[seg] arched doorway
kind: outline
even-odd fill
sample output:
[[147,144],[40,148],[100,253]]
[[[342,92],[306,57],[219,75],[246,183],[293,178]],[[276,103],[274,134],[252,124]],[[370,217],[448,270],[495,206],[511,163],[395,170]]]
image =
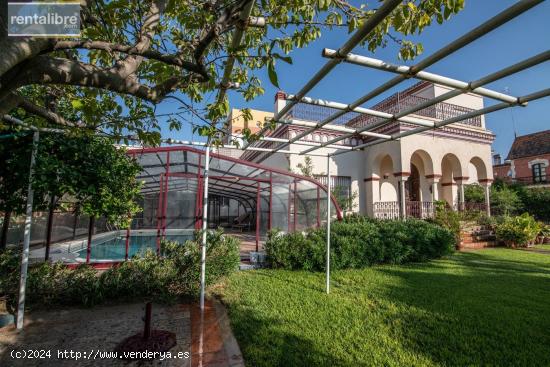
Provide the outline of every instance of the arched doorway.
[[421,200],[420,191],[420,176],[418,168],[413,164],[411,162],[411,166],[410,170],[411,174],[408,178],[405,184],[406,196],[407,200],[416,202]]
[[442,159],[441,164],[441,169],[442,175],[440,183],[441,191],[441,199],[445,200],[450,207],[457,208],[459,203],[459,197],[458,186],[456,178],[461,176],[462,169],[461,164],[457,156],[451,153],[447,153]]

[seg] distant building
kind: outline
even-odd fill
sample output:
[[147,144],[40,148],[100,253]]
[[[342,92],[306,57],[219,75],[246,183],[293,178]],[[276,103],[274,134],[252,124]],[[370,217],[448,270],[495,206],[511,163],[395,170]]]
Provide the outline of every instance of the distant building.
[[[242,147],[244,142],[243,139],[243,130],[247,129],[254,134],[260,132],[263,123],[268,119],[273,118],[273,113],[259,110],[250,109],[250,113],[253,119],[246,121],[241,110],[232,108],[230,113],[226,122],[225,127],[227,133],[224,137],[224,144],[233,145],[235,141]],[[224,155],[238,158],[242,155],[243,151],[238,149],[221,148],[217,148],[217,152]]]
[[516,137],[505,161],[501,164],[493,155],[493,160],[494,164],[493,169],[494,177],[510,182],[515,182],[530,185],[542,185],[550,187],[550,130],[546,130],[540,132]]

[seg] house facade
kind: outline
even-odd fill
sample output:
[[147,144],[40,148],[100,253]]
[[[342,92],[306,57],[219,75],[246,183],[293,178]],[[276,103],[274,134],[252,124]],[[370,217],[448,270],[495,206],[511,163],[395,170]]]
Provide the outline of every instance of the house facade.
[[504,162],[501,162],[498,153],[494,157],[494,163],[493,170],[495,179],[501,179],[507,182],[512,182],[524,184],[530,186],[539,186],[550,187],[550,130],[546,130],[530,134],[516,137]]
[[[486,187],[486,200],[493,177],[491,154],[491,144],[496,136],[485,127],[484,116],[479,116],[440,128],[367,147],[329,158],[332,185],[341,187],[353,200],[351,211],[381,218],[393,218],[401,216],[427,217],[433,214],[433,201],[444,200],[450,207],[458,209],[464,208],[464,184],[478,183]],[[416,125],[395,120],[386,124],[380,124],[381,118],[349,112],[319,130],[300,139],[301,143],[324,143],[360,128],[372,126],[371,132],[389,134],[414,129]],[[383,100],[370,109],[395,114],[450,91],[447,87],[425,82],[420,82]],[[288,113],[284,120],[292,120],[292,124],[280,124],[270,133],[271,137],[291,139],[337,111],[331,108],[298,103]],[[463,94],[416,112],[410,116],[426,121],[442,121],[483,107],[483,98],[474,94]],[[298,166],[305,164],[305,155],[246,151],[239,157],[248,161],[299,172]],[[311,156],[313,175],[326,184],[327,157]],[[375,140],[372,136],[355,134],[334,144],[352,147]],[[286,105],[288,97],[282,92],[278,92],[275,98],[275,112],[279,111]],[[291,143],[285,150],[300,152],[310,147]],[[258,147],[275,148],[278,143],[262,141],[253,144]],[[234,136],[239,136],[240,125],[228,123],[228,127]],[[334,153],[336,149],[324,147],[314,151],[319,154]],[[264,122],[254,119],[256,128]]]

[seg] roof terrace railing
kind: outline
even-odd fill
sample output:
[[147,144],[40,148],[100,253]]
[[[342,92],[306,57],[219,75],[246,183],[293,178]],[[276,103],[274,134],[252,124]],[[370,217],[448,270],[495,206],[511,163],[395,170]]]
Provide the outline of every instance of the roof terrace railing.
[[[384,100],[371,108],[375,110],[390,113],[394,115],[425,102],[430,99],[414,95],[410,95],[402,96],[401,93],[397,93]],[[415,115],[432,118],[438,120],[444,120],[462,115],[474,111],[474,109],[445,102],[441,102],[415,112]],[[379,117],[364,115],[358,115],[345,125],[356,128],[368,126],[376,122],[381,121]],[[459,122],[462,124],[478,127],[482,127],[481,116],[476,116]]]

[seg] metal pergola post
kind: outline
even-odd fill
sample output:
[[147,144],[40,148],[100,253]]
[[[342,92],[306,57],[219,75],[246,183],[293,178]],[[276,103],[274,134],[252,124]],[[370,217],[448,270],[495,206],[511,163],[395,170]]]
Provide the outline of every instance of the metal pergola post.
[[27,194],[26,215],[24,225],[24,235],[23,250],[21,260],[21,267],[18,304],[17,323],[17,329],[22,329],[24,324],[24,317],[26,293],[26,284],[28,268],[30,239],[31,235],[32,214],[34,194],[32,183],[39,139],[39,132],[35,130],[33,136],[33,146],[31,154],[31,158],[29,172],[29,178]]
[[[164,193],[163,208],[162,235],[162,239],[165,239],[166,229],[166,225],[168,201],[168,188],[170,177],[170,151],[167,151],[166,161],[165,178],[165,186]],[[159,255],[160,253],[160,247],[159,249]]]
[[157,256],[160,252],[160,236],[162,224],[162,216],[163,200],[164,178],[164,174],[162,173],[160,174],[159,183],[159,197],[157,207],[157,235],[156,239],[157,245]]
[[330,240],[331,218],[331,209],[330,211],[331,203],[330,199],[331,197],[331,188],[330,165],[330,156],[327,156],[327,222],[326,229],[327,233],[326,244],[326,293],[329,294],[330,292]]
[[203,202],[202,225],[202,235],[201,258],[200,290],[200,309],[204,310],[205,301],[206,263],[207,229],[208,231],[208,188],[210,152],[210,146],[209,144],[206,145],[205,160],[205,165],[203,175],[204,186],[203,189]]
[[269,218],[268,227],[270,231],[272,228],[272,214],[273,194],[273,183],[272,172],[270,172],[270,179],[269,202]]
[[257,188],[256,207],[256,229],[255,234],[256,252],[260,251],[259,250],[259,245],[260,217],[261,205],[260,186],[261,184],[258,180],[257,184]]
[[130,233],[131,221],[127,228],[126,232],[125,247],[125,261],[127,261],[129,257],[129,249]]

